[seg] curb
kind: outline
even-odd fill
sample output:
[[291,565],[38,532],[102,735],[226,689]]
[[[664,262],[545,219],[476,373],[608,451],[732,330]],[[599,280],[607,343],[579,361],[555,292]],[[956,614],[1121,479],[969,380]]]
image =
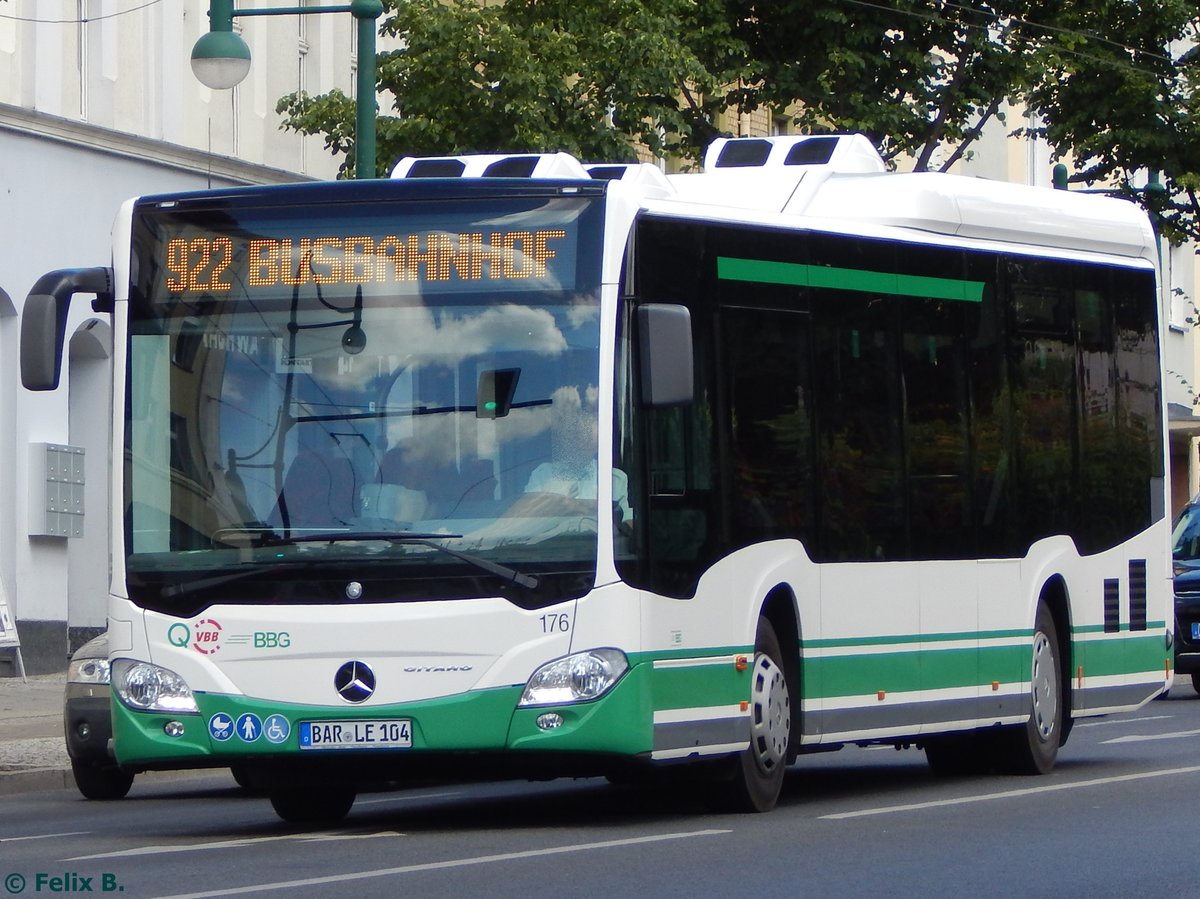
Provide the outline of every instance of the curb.
[[[78,792],[70,768],[39,768],[14,771],[0,771],[0,796],[65,789]],[[209,768],[143,772],[137,775],[136,783],[142,780],[162,782],[183,781],[217,773],[229,769]],[[236,786],[231,778],[230,786]]]
[[32,769],[20,771],[0,772],[0,795],[11,795],[32,792],[63,789],[69,788],[74,789],[74,779],[69,769],[48,769]]

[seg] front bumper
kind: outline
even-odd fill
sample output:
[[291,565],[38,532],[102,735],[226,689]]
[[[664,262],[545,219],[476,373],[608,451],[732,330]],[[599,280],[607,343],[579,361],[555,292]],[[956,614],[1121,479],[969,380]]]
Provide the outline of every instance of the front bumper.
[[68,684],[64,704],[64,733],[68,755],[73,760],[87,762],[113,762],[111,747],[113,728],[110,689],[106,686]]
[[[514,754],[634,758],[652,751],[652,718],[644,682],[649,666],[634,667],[608,693],[593,702],[547,707],[517,708],[523,688],[518,686],[468,693],[436,700],[389,706],[305,706],[271,702],[235,695],[196,693],[199,716],[133,710],[114,702],[115,755],[122,766],[142,770],[219,766],[243,763],[281,770],[300,769],[333,777],[377,781],[389,774],[439,768],[444,763],[461,768],[463,758],[472,760],[471,776],[510,772]],[[302,750],[298,727],[301,721],[343,721],[405,719],[412,722],[412,748],[406,749]],[[255,739],[246,739],[236,727],[223,741],[214,738],[214,722],[238,721],[250,714],[258,720]],[[273,742],[266,738],[264,722],[281,715],[288,736]],[[537,723],[539,716],[555,711],[563,718],[560,726],[544,731]]]

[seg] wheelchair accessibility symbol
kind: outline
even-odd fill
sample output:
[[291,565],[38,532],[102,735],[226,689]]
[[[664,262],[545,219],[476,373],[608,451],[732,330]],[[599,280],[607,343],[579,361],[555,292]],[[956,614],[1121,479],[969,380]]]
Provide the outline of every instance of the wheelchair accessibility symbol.
[[290,733],[290,724],[287,718],[278,714],[273,714],[265,719],[263,723],[263,734],[266,740],[273,744],[280,744],[286,741]]

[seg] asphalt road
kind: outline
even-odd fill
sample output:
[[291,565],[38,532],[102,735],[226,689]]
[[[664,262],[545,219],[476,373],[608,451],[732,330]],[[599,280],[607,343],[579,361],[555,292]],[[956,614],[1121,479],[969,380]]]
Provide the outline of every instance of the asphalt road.
[[227,773],[196,774],[181,780],[139,778],[126,801],[90,803],[67,790],[9,796],[0,805],[0,873],[5,895],[122,894],[128,897],[250,895],[457,897],[550,896],[800,896],[1113,897],[1196,894],[1195,867],[1186,851],[1197,814],[1191,799],[1200,792],[1200,699],[1186,683],[1134,715],[1078,723],[1054,773],[1045,777],[980,776],[936,779],[919,751],[872,747],[804,757],[790,770],[780,807],[766,815],[713,815],[696,797],[609,786],[601,780],[434,786],[394,793],[362,795],[342,826],[314,832],[282,824],[265,799],[241,793]]

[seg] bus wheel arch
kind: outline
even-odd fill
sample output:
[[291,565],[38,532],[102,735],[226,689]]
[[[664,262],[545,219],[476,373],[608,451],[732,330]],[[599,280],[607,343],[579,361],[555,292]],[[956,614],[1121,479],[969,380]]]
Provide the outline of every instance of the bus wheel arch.
[[1052,617],[1057,639],[1057,656],[1059,664],[1060,695],[1059,699],[1062,710],[1059,745],[1065,745],[1073,725],[1072,707],[1073,693],[1073,655],[1069,592],[1065,581],[1061,575],[1054,575],[1043,585],[1039,597],[1039,607],[1044,606]]
[[749,746],[737,754],[701,767],[710,783],[715,806],[723,811],[764,812],[773,809],[781,792],[787,766],[794,760],[799,739],[799,629],[794,593],[781,583],[768,591],[755,619],[754,652],[749,669],[750,679],[747,697]]
[[761,608],[760,617],[770,622],[782,653],[781,664],[784,670],[791,698],[791,726],[787,762],[791,763],[798,757],[801,740],[801,685],[800,652],[802,633],[797,610],[798,606],[794,591],[786,584],[779,584],[769,591]]
[[995,746],[997,766],[1003,771],[1015,774],[1035,775],[1048,773],[1053,769],[1070,715],[1066,703],[1069,696],[1067,673],[1069,658],[1064,659],[1059,623],[1063,609],[1060,605],[1058,615],[1054,611],[1060,597],[1065,601],[1065,587],[1057,576],[1047,582],[1038,598],[1032,632],[1029,702],[1030,714],[1025,723],[1002,728],[996,735]]
[[748,722],[749,745],[737,754],[721,761],[713,770],[716,775],[713,797],[720,810],[742,812],[766,812],[774,808],[780,795],[789,758],[792,727],[792,708],[788,680],[779,641],[770,618],[763,616],[758,619],[753,660],[749,669],[751,678],[748,699]]

